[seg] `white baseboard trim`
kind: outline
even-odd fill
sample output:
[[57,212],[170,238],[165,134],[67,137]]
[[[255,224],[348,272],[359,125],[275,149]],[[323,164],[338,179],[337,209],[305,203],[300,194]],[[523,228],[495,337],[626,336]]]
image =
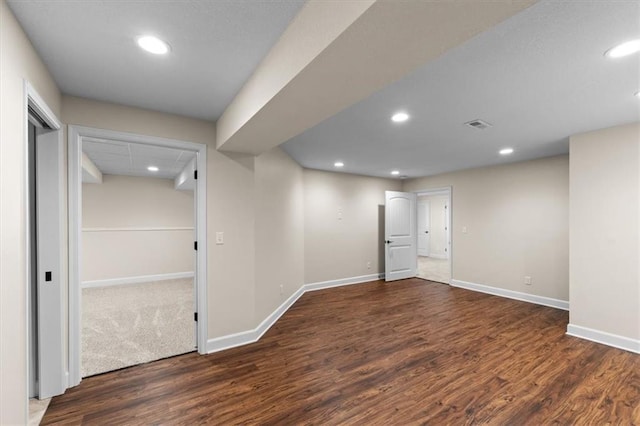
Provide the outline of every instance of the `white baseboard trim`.
[[179,272],[177,273],[173,273],[152,275],[128,277],[109,279],[86,281],[82,282],[81,288],[89,288],[111,286],[131,284],[135,284],[153,281],[158,281],[174,279],[194,278],[194,272]]
[[214,338],[207,341],[207,353],[212,353],[256,342],[258,339],[256,336],[256,329],[250,330]]
[[384,273],[378,273],[348,278],[305,284],[303,287],[305,292],[331,288],[336,287],[349,285],[356,284],[384,279]]
[[631,352],[640,354],[640,340],[633,339],[618,335],[572,324],[568,324],[566,334],[571,336],[580,338]]
[[232,334],[207,340],[207,353],[212,353],[256,342],[274,325],[277,321],[303,294],[307,292],[336,287],[375,281],[380,279],[384,279],[384,273],[380,274],[373,274],[342,279],[306,284],[302,286],[295,292],[277,308],[254,329]]
[[453,279],[449,282],[451,286],[489,294],[522,301],[569,311],[569,302],[567,301],[530,294],[494,287],[474,283]]
[[277,321],[305,292],[305,286],[302,286],[295,292],[273,312],[258,325],[255,330],[256,336],[257,336],[256,341],[260,339]]

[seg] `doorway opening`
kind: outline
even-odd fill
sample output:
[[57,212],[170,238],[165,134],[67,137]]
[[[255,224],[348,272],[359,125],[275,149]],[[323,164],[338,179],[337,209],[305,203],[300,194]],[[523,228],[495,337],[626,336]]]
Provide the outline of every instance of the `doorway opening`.
[[195,233],[195,151],[118,141],[84,138],[82,148],[83,153],[81,290],[82,294],[81,376],[86,377],[168,357],[195,351],[197,347],[194,312],[197,312],[195,285],[195,254],[193,242],[197,240]]
[[69,384],[74,387],[84,377],[196,350],[206,354],[207,326],[206,263],[206,148],[203,144],[69,125],[69,230],[70,234],[69,337]]
[[417,205],[416,209],[417,225],[417,277],[427,280],[446,284],[450,284],[452,276],[451,247],[451,188],[446,188],[417,192]]

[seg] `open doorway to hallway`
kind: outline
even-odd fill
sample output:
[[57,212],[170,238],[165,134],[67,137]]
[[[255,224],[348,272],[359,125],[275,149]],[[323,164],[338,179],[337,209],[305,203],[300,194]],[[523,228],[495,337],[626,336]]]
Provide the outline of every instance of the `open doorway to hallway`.
[[81,325],[81,376],[85,377],[197,350],[195,314],[196,310],[195,267],[195,205],[194,188],[195,152],[185,150],[111,140],[84,138],[82,145],[82,178]]
[[417,276],[427,280],[449,284],[451,279],[451,254],[450,221],[451,215],[450,188],[437,190],[420,192],[417,198]]

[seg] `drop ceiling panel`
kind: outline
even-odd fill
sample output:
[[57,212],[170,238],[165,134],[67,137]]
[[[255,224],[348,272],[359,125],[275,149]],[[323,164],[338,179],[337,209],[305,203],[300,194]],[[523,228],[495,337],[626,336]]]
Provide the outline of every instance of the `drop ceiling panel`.
[[[174,179],[195,156],[194,152],[177,149],[153,146],[143,144],[127,143],[119,141],[103,141],[90,140],[83,142],[83,151],[94,163],[103,174],[151,177]],[[158,172],[152,172],[147,169],[151,165],[159,168]]]

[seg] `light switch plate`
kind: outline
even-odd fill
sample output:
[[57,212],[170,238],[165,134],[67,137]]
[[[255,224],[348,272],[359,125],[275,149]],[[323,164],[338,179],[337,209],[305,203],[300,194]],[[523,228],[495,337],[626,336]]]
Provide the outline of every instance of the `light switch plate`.
[[223,245],[224,243],[224,232],[216,232],[216,244],[219,245]]

